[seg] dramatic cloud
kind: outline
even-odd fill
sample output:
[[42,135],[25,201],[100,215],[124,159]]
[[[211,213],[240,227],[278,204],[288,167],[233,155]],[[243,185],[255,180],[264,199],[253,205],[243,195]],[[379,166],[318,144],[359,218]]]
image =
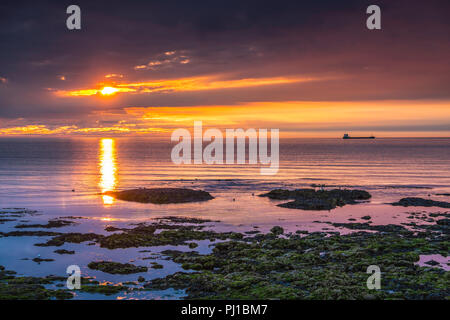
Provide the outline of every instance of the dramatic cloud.
[[[288,131],[325,132],[359,126],[392,133],[395,126],[409,132],[444,132],[450,100],[450,66],[448,59],[450,52],[448,15],[450,4],[445,0],[417,1],[377,1],[382,11],[382,30],[368,30],[365,25],[367,2],[357,0],[279,1],[149,1],[124,2],[106,1],[78,1],[82,14],[82,29],[69,31],[65,24],[67,3],[59,1],[23,1],[19,2],[5,1],[0,2],[0,128],[3,134],[31,133],[54,134],[77,134],[101,132],[123,133],[150,132],[182,122],[184,112],[192,108],[198,111],[188,119],[216,114],[221,122],[241,126],[250,122],[233,111],[243,109],[260,110],[249,114],[259,126],[278,125]],[[134,108],[157,110],[160,118],[169,118],[172,124],[159,125],[129,113]],[[366,112],[364,116],[354,117],[359,112],[352,107],[355,103]],[[303,118],[316,114],[318,120],[309,123]],[[373,124],[369,110],[375,110],[377,123]],[[416,120],[425,115],[426,124]],[[346,117],[336,126],[335,119]],[[319,105],[329,108],[323,114]],[[411,105],[409,113],[401,111]],[[313,113],[307,106],[318,108]]]
[[238,88],[244,88],[284,84],[312,81],[315,79],[289,78],[283,77],[247,79],[227,80],[221,80],[220,77],[197,77],[193,78],[188,78],[168,80],[147,81],[134,83],[120,83],[113,86],[106,86],[95,89],[85,89],[69,91],[56,91],[55,94],[62,97],[79,96],[108,95],[118,93],[156,93],[161,92],[168,93],[173,92],[196,91],[214,90]]

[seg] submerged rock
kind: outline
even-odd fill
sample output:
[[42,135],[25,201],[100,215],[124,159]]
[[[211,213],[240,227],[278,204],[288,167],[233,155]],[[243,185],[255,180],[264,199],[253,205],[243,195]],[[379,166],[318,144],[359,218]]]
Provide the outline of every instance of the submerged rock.
[[425,262],[425,264],[433,266],[440,265],[440,263],[434,260],[430,260],[430,261]]
[[47,228],[45,229],[55,228],[66,227],[64,226],[74,225],[75,223],[71,221],[54,219],[56,220],[51,220],[46,224],[20,224],[15,226],[15,228],[23,229],[24,228]]
[[55,260],[53,259],[49,259],[37,257],[31,260],[39,264],[42,262],[51,262]]
[[139,189],[135,189],[120,191],[110,191],[103,193],[117,199],[127,201],[131,201],[143,203],[163,204],[178,203],[183,203],[205,201],[215,198],[205,191],[180,188],[141,188]]
[[150,263],[152,264],[152,267],[150,268],[157,269],[162,269],[164,266],[158,263],[154,262]]
[[410,197],[406,198],[402,198],[400,201],[392,203],[393,206],[403,206],[405,207],[412,206],[433,207],[450,208],[450,204],[449,202],[430,200],[432,199],[426,199],[415,197]]
[[198,218],[185,217],[171,216],[165,216],[167,217],[163,217],[155,218],[155,220],[167,222],[176,223],[184,223],[197,224],[201,224],[211,222],[221,222],[217,220],[202,219]]
[[371,198],[371,195],[366,191],[360,190],[338,189],[327,190],[303,189],[290,190],[280,189],[276,189],[265,194],[259,195],[262,197],[268,197],[274,200],[287,200],[292,199],[293,201],[277,205],[281,207],[308,210],[330,210],[339,206],[341,207],[347,204],[356,204],[358,200],[367,200]]
[[71,250],[62,249],[58,249],[58,250],[53,251],[58,254],[75,254],[75,251]]

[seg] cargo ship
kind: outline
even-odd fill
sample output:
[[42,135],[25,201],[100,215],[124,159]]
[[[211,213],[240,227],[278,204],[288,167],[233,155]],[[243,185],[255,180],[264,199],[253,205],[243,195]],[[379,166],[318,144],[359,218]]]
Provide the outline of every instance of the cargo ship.
[[372,136],[362,137],[352,137],[348,135],[350,134],[345,133],[343,137],[343,139],[375,139],[375,136],[371,135]]

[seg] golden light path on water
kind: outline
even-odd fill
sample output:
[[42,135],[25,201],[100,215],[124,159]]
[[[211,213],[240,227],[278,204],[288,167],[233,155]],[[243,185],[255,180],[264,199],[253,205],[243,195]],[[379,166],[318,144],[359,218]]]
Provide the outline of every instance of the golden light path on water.
[[[114,190],[117,183],[117,175],[116,156],[115,139],[100,139],[100,145],[99,162],[101,178],[100,179],[99,186],[102,192]],[[114,198],[104,195],[103,194],[102,199],[104,205],[110,205],[114,203]]]

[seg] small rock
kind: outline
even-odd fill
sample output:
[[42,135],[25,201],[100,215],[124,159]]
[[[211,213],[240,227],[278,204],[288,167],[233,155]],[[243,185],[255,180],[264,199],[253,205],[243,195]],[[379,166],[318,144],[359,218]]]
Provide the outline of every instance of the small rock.
[[430,260],[430,261],[425,262],[425,264],[433,266],[438,265],[440,265],[440,263],[434,260]]
[[276,235],[278,235],[283,234],[284,230],[282,227],[278,226],[274,226],[274,227],[270,229],[270,232]]

